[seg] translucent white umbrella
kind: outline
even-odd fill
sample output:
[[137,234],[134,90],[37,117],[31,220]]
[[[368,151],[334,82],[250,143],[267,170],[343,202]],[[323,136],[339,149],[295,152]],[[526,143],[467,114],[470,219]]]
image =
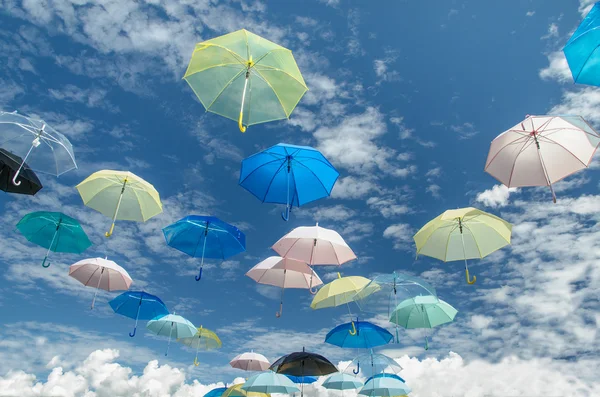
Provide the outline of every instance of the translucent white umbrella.
[[240,369],[246,371],[264,371],[268,369],[271,364],[266,357],[261,354],[252,352],[246,352],[237,356],[230,361],[230,366],[234,368]]
[[549,186],[555,203],[556,197],[552,184],[584,168],[588,167],[600,142],[600,137],[581,116],[527,116],[526,119],[498,136],[492,141],[485,167],[485,171],[508,187]]
[[[357,258],[353,251],[346,243],[342,237],[334,230],[319,227],[317,222],[316,226],[310,227],[299,227],[294,229],[275,243],[272,247],[280,256],[305,262],[310,266],[321,265],[335,265],[339,266],[347,262]],[[314,295],[317,291],[313,287],[317,284],[310,284],[310,292]]]
[[150,320],[147,324],[146,328],[152,332],[160,336],[168,336],[169,338],[167,349],[164,356],[167,356],[170,345],[171,338],[181,339],[184,338],[193,338],[197,333],[197,328],[188,320],[174,313]]
[[280,310],[276,314],[277,317],[281,317],[282,311],[284,288],[309,289],[313,285],[319,285],[323,284],[318,275],[304,262],[292,259],[273,256],[268,258],[256,265],[245,274],[260,284],[273,285],[281,288]]
[[93,300],[90,308],[93,309],[96,297],[99,289],[110,291],[128,290],[133,281],[127,271],[113,261],[106,258],[88,258],[71,265],[69,271],[69,275],[86,286],[91,286],[96,288]]

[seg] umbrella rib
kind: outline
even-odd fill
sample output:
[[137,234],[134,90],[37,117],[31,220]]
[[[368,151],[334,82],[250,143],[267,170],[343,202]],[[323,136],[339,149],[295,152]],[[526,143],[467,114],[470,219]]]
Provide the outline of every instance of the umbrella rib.
[[329,195],[329,193],[320,178],[308,167],[301,162],[297,161],[296,161],[297,163],[305,168],[318,180],[320,184],[323,188],[325,192]]
[[445,250],[444,255],[444,262],[447,262],[446,259],[448,251],[449,243],[452,232],[458,228],[458,223],[456,223],[452,229],[452,230],[449,231],[447,241]]
[[258,65],[254,68],[258,70],[258,67],[267,69],[271,71],[275,71],[280,72],[288,76],[300,84],[305,88],[307,88],[306,84],[303,82],[302,82],[295,77],[293,76],[289,73],[281,69],[277,68],[267,65]]
[[508,143],[502,147],[498,151],[487,164],[486,169],[491,165],[496,158],[503,150],[512,145],[518,144],[522,143],[518,141],[525,139],[525,141],[529,141],[529,136],[525,137],[521,136]]
[[[468,230],[469,230],[477,248],[480,258],[482,258],[484,257],[481,252],[480,248],[478,244],[474,234],[472,230],[470,229],[468,225],[464,224],[466,225],[462,225]],[[493,227],[492,229],[494,230]],[[465,255],[466,257],[466,254]]]
[[299,155],[301,156],[294,156],[297,158],[302,158],[317,161],[322,163],[326,165],[330,168],[334,169],[336,171],[334,167],[329,161],[325,159],[325,161],[322,160],[317,158],[305,156]]
[[259,70],[254,69],[254,71],[258,77],[259,76],[266,83],[273,92],[278,100],[279,104],[286,115],[287,119],[291,113],[291,110],[289,114],[288,113],[284,106],[282,101],[277,91],[266,78],[262,74]]
[[274,174],[270,181],[267,189],[264,195],[262,202],[264,203],[269,192],[273,182],[278,173],[280,172],[283,167],[285,163],[286,162],[282,162],[278,169]]
[[100,267],[99,265],[95,265],[98,266],[94,270],[90,276],[90,278],[86,281],[87,282],[83,284],[86,286],[87,286],[87,285],[90,281],[94,275],[98,270]]
[[586,164],[582,162],[578,157],[565,147],[561,144],[550,138],[546,137],[543,137],[546,139],[551,143],[555,144],[561,147],[562,148],[573,157],[580,162],[583,166],[587,168],[589,166]]
[[232,78],[229,81],[219,93],[213,100],[210,104],[210,105],[206,107],[207,110],[217,101],[224,92],[233,82],[235,80],[241,76],[243,74],[244,70],[243,68],[241,71]]
[[518,153],[515,157],[515,159],[512,165],[511,172],[509,177],[509,181],[508,187],[510,187],[512,179],[518,158],[520,155],[522,153],[530,146],[533,144],[534,140],[530,139],[525,142],[525,143]]
[[251,175],[259,169],[267,165],[275,162],[280,161],[284,162],[284,160],[280,158],[277,158],[277,159],[266,162],[258,166],[247,175],[243,180],[239,182],[239,184],[243,184]]

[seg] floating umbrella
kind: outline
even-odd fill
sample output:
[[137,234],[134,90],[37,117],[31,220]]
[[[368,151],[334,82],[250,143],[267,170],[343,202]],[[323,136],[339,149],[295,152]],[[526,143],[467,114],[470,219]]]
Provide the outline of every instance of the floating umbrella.
[[244,29],[196,44],[194,51],[184,77],[206,110],[237,121],[241,132],[245,132],[246,126],[288,118],[304,94],[308,90],[291,51]]
[[359,394],[374,397],[383,397],[404,396],[411,392],[411,389],[398,377],[389,376],[388,374],[380,374],[374,376],[366,382],[362,389],[357,393]]
[[197,282],[201,279],[204,260],[204,258],[221,259],[226,259],[245,251],[245,235],[236,227],[222,221],[216,217],[206,216],[190,215],[164,228],[163,233],[168,245],[192,257],[202,257],[199,273],[195,278]]
[[202,397],[221,397],[223,394],[227,389],[226,387],[219,387],[221,388],[216,388],[211,390]]
[[[369,353],[365,353],[358,356],[344,369],[344,373],[350,370],[356,375],[361,373],[368,378],[380,373],[389,373],[385,371],[391,371],[391,373],[396,374],[400,372],[403,368],[393,359],[387,355],[376,353],[375,354],[372,349]],[[362,368],[361,363],[363,363]]]
[[312,147],[292,145],[281,143],[255,154],[242,161],[239,184],[263,202],[286,204],[286,212],[281,216],[285,221],[289,220],[289,213],[294,205],[298,207],[310,202],[329,196],[333,187],[340,174],[321,153]]
[[168,336],[169,338],[167,349],[164,356],[168,355],[171,339],[173,337],[177,339],[188,338],[194,337],[197,333],[197,328],[188,320],[174,313],[150,320],[147,324],[146,328],[155,334],[161,336]]
[[109,302],[111,307],[115,313],[125,316],[129,318],[135,319],[135,324],[133,332],[128,335],[131,337],[135,337],[138,321],[139,320],[148,320],[169,314],[169,312],[162,300],[156,296],[142,291],[128,291],[121,294]]
[[270,397],[271,395],[267,393],[253,392],[247,391],[241,388],[245,383],[242,383],[231,386],[220,396],[222,397]]
[[311,384],[317,381],[319,379],[318,378],[311,376],[307,376],[299,377],[291,375],[284,375],[288,378],[294,383],[297,384]]
[[307,289],[311,288],[311,285],[320,285],[322,282],[318,275],[304,262],[276,256],[272,256],[259,263],[249,270],[246,275],[261,284],[276,286],[281,288],[280,309],[275,316],[280,317],[282,313],[284,291],[286,288]]
[[248,392],[272,393],[287,394],[294,393],[300,391],[290,379],[284,375],[279,374],[271,371],[266,371],[257,374],[247,379],[243,386],[241,388]]
[[461,260],[465,260],[465,276],[468,284],[474,284],[476,280],[475,276],[470,280],[467,260],[484,257],[509,244],[510,244],[512,225],[498,217],[472,207],[446,211],[423,226],[414,236],[417,249],[417,255],[424,255],[438,259],[445,262]]
[[[272,247],[280,256],[297,260],[304,262],[311,266],[320,265],[335,265],[340,266],[344,263],[356,259],[356,255],[339,234],[333,230],[319,227],[318,223],[313,227],[299,227],[294,229],[275,243]],[[318,292],[312,288],[315,286],[311,283],[309,291],[313,295]]]
[[[0,189],[8,193],[13,193],[29,195],[34,195],[43,187],[37,176],[21,158],[5,150],[0,148]],[[15,177],[22,163],[23,165],[20,172],[16,179]],[[14,178],[16,181],[16,183],[12,183]]]
[[13,157],[13,161],[19,157],[20,163],[12,178],[12,183],[18,187],[21,183],[19,176],[25,166],[29,167],[31,170],[59,176],[77,167],[72,146],[69,140],[42,120],[36,120],[13,112],[9,113],[0,111],[0,147],[18,157]]
[[600,26],[600,4],[596,3],[583,20],[577,29],[573,34],[563,49],[566,59],[575,82],[581,84],[585,84],[595,86],[600,86],[600,81],[599,77],[600,69],[600,55],[598,51],[600,44],[600,33],[597,31]]
[[350,390],[357,389],[363,386],[363,383],[357,380],[354,376],[344,373],[335,373],[330,376],[323,382],[322,386],[327,389],[340,390]]
[[113,219],[109,232],[105,233],[106,237],[110,237],[113,232],[116,219],[143,222],[163,212],[159,194],[153,186],[141,178],[128,171],[121,171],[104,170],[93,173],[76,187],[82,198],[85,205]]
[[90,309],[93,309],[96,297],[99,289],[110,291],[128,290],[132,282],[132,280],[127,271],[113,261],[109,260],[106,258],[91,258],[82,260],[70,266],[69,275],[86,286],[91,286],[96,288]]
[[555,203],[556,197],[552,184],[580,170],[588,167],[600,142],[600,137],[581,116],[528,116],[525,120],[496,137],[491,144],[485,167],[485,171],[508,187],[543,186],[549,186]]
[[[390,322],[397,324],[407,329],[426,328],[432,328],[445,323],[452,322],[457,314],[457,310],[444,301],[434,296],[418,296],[405,300],[398,305],[390,317]],[[426,336],[426,351],[428,348],[428,342]]]
[[59,212],[38,211],[27,214],[17,223],[16,227],[20,233],[24,235],[27,240],[44,248],[48,249],[42,263],[42,267],[49,267],[51,263],[46,263],[48,257],[51,251],[55,252],[74,253],[79,254],[83,252],[92,245],[85,232],[77,220]]
[[324,342],[344,348],[372,348],[388,344],[393,340],[393,335],[385,329],[369,322],[359,322],[358,319],[354,322],[341,324],[329,331]]
[[222,343],[218,336],[214,332],[207,329],[202,327],[197,329],[197,333],[192,337],[186,338],[188,337],[179,338],[177,341],[182,343],[188,347],[196,349],[196,354],[194,362],[195,367],[196,366],[200,365],[197,359],[199,350],[208,351],[208,350],[217,349],[222,347]]
[[266,357],[261,354],[256,353],[252,352],[246,352],[237,356],[233,359],[229,363],[231,367],[239,369],[246,371],[264,371],[268,369],[271,364]]

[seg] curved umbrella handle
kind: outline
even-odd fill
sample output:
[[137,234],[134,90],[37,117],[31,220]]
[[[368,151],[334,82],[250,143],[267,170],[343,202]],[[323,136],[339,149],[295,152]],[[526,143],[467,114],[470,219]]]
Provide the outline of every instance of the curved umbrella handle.
[[351,322],[351,324],[352,328],[353,329],[348,331],[350,335],[354,336],[357,335],[357,332],[354,321]]
[[110,237],[113,233],[115,225],[114,221],[111,225],[111,226],[109,231],[105,233],[105,237]]
[[21,181],[17,181],[18,175],[19,177],[20,170],[16,172],[12,180],[13,185],[16,186],[20,186],[22,182]]
[[134,337],[136,335],[136,331],[137,327],[135,327],[132,334],[130,331],[129,335],[130,337]]
[[318,291],[319,290],[315,287],[313,287],[309,289],[310,294],[312,295],[316,295]]
[[49,262],[46,264],[47,258],[47,256],[46,256],[43,261],[42,263],[42,267],[47,268],[51,265]]
[[199,366],[199,361],[197,360],[197,356],[194,360],[194,364],[195,366]]
[[428,340],[427,336],[425,336],[425,350],[428,350],[429,349]]
[[242,121],[243,116],[243,112],[240,112],[239,120],[238,121],[238,125],[241,132],[244,133],[246,131],[246,127],[243,126]]
[[352,371],[356,376],[360,371],[360,361],[359,363],[358,361],[356,370],[353,369]]
[[289,221],[290,209],[290,208],[286,206],[286,210],[285,211],[281,213],[281,216],[284,221]]
[[472,285],[473,284],[476,282],[476,276],[473,276],[472,281],[470,279],[469,270],[467,269],[465,269],[466,280],[468,284]]
[[202,277],[202,272],[203,268],[201,267],[199,271],[199,272],[198,276],[195,276],[195,280],[198,281],[200,281]]

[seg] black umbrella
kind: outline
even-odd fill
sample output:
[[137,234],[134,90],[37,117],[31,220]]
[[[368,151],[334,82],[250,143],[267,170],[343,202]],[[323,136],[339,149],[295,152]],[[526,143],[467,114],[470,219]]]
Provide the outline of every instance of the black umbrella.
[[0,190],[10,193],[24,194],[29,195],[35,195],[43,187],[36,174],[24,163],[16,180],[17,184],[15,185],[12,180],[15,174],[20,167],[23,161],[20,157],[0,148]]

